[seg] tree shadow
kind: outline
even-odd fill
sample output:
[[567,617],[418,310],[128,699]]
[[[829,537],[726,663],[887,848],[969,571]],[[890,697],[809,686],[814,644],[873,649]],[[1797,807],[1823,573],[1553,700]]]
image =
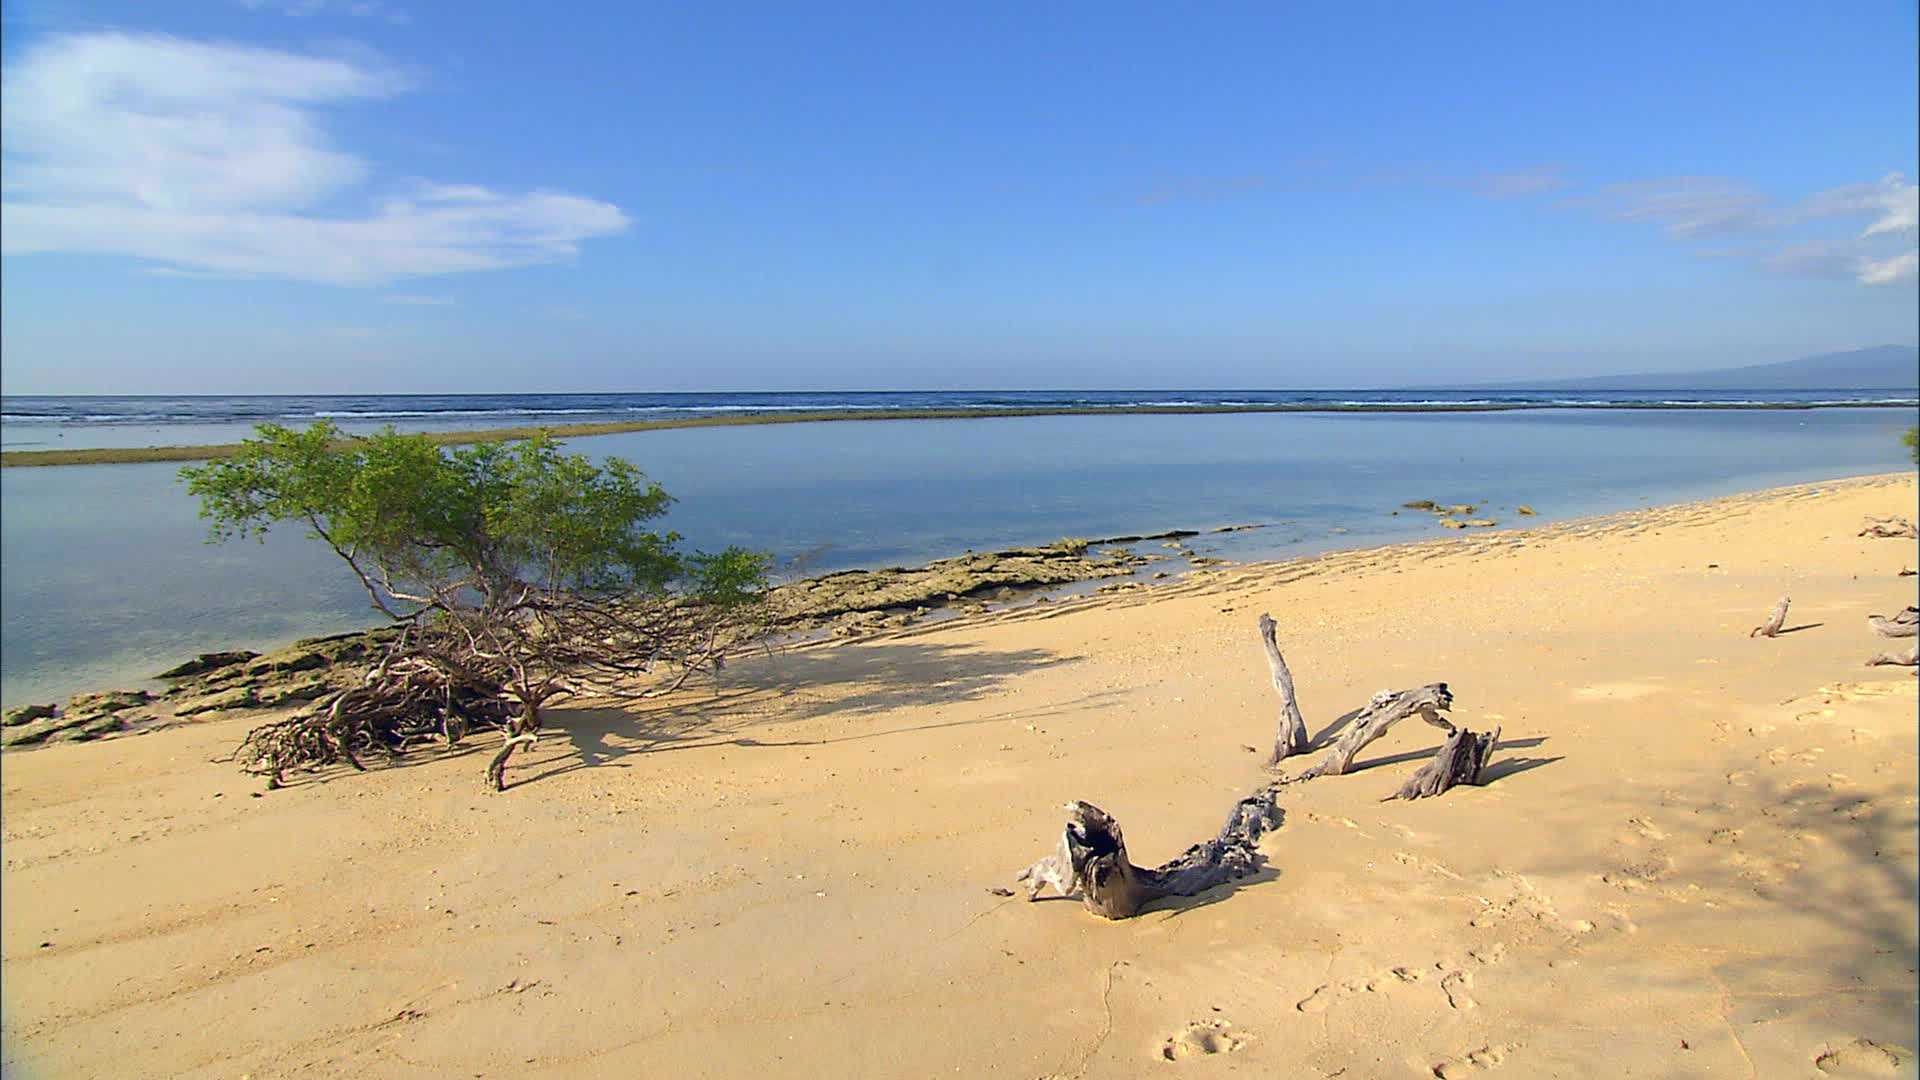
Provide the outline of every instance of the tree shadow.
[[[1810,965],[1829,969],[1848,993],[1885,996],[1890,1011],[1911,1015],[1913,968],[1920,955],[1920,884],[1913,853],[1920,820],[1911,801],[1834,788],[1809,780],[1783,784],[1762,774],[1736,787],[1662,793],[1663,819],[1688,822],[1686,835],[1677,834],[1654,850],[1669,861],[1648,886],[1714,902],[1644,907],[1634,917],[1644,931],[1664,923],[1708,936],[1754,912],[1763,913],[1768,925],[1785,927],[1780,912],[1805,921],[1799,930],[1782,935],[1778,946],[1725,948],[1714,966],[1749,988],[1738,995],[1766,999],[1783,965],[1806,974]],[[1590,875],[1603,868],[1586,861],[1559,869]]]
[[[936,721],[822,737],[771,738],[763,729],[788,727],[827,716],[857,717],[916,707],[949,705],[981,698],[1009,677],[1077,660],[1040,650],[991,650],[944,644],[893,641],[882,643],[834,644],[777,651],[730,666],[722,684],[709,693],[691,692],[634,706],[557,708],[546,711],[546,738],[508,766],[509,786],[518,786],[584,769],[613,765],[634,754],[731,746],[753,748],[815,746],[1047,715],[1115,695],[1109,692],[1039,710],[1019,711],[968,720]],[[548,751],[552,735],[564,736],[566,745]]]

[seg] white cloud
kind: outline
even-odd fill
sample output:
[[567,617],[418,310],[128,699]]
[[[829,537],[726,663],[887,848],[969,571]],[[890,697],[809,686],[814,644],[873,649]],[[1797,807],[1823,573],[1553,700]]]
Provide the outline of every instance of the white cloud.
[[1878,260],[1862,259],[1857,266],[1857,279],[1866,284],[1890,284],[1914,278],[1920,269],[1920,252],[1909,251],[1892,257]]
[[[1720,177],[1685,177],[1618,185],[1603,189],[1597,197],[1568,200],[1569,204],[1596,207],[1618,220],[1655,222],[1676,238],[1689,241],[1714,236],[1742,235],[1750,241],[1739,248],[1695,249],[1696,255],[1745,257],[1772,271],[1849,279],[1868,285],[1892,284],[1916,276],[1915,236],[1920,220],[1920,190],[1899,172],[1873,182],[1846,185],[1817,192],[1794,204],[1776,201],[1747,185]],[[1866,224],[1849,235],[1835,236],[1824,222],[1849,219]]]
[[358,215],[320,215],[316,209],[347,194],[373,171],[364,161],[331,145],[316,118],[319,107],[392,96],[407,86],[399,74],[362,62],[150,35],[99,33],[50,38],[7,66],[0,101],[6,169],[0,216],[0,250],[10,255],[55,251],[128,255],[178,270],[278,277],[342,284],[374,284],[415,276],[521,266],[570,259],[583,241],[623,231],[629,219],[612,204],[562,193],[505,194],[472,184],[421,184]]

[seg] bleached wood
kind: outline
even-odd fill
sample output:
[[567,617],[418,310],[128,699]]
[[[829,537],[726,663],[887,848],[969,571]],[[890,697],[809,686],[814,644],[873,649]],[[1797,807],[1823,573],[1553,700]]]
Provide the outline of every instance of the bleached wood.
[[1903,653],[1879,653],[1867,660],[1865,665],[1870,667],[1887,665],[1900,666],[1920,666],[1920,646],[1916,646]]
[[1362,748],[1381,737],[1399,720],[1418,714],[1429,724],[1452,734],[1456,727],[1438,714],[1451,708],[1452,696],[1445,683],[1436,683],[1398,692],[1382,691],[1358,712],[1322,761],[1300,774],[1297,779],[1304,780],[1329,775],[1342,775],[1350,769],[1354,758]]
[[1915,637],[1920,631],[1920,608],[1910,605],[1894,616],[1888,617],[1872,614],[1867,617],[1870,625],[1880,636],[1892,638]]
[[1278,764],[1294,753],[1307,751],[1309,744],[1305,723],[1297,703],[1295,688],[1290,671],[1277,645],[1276,624],[1270,615],[1262,613],[1257,622],[1269,667],[1272,683],[1280,699],[1280,714],[1273,749],[1267,763],[1270,767]]
[[1498,743],[1501,728],[1497,728],[1483,737],[1463,728],[1456,730],[1442,745],[1431,759],[1403,785],[1394,798],[1410,800],[1438,795],[1459,784],[1477,785],[1482,771]]
[[[1257,848],[1262,836],[1280,823],[1281,813],[1274,804],[1280,784],[1274,783],[1237,802],[1216,837],[1190,847],[1159,867],[1145,868],[1131,864],[1120,823],[1100,808],[1082,800],[1066,804],[1068,819],[1063,835],[1063,851],[1040,861],[1046,863],[1064,857],[1065,867],[1049,866],[1045,872],[1049,880],[1062,877],[1080,886],[1082,902],[1088,910],[1109,920],[1132,917],[1154,900],[1176,896],[1191,896],[1256,872],[1264,861]],[[1027,880],[1036,867],[1030,867],[1021,877]]]
[[1757,636],[1771,638],[1776,637],[1783,626],[1790,603],[1790,597],[1783,596],[1778,601],[1765,622],[1750,631],[1750,639]]

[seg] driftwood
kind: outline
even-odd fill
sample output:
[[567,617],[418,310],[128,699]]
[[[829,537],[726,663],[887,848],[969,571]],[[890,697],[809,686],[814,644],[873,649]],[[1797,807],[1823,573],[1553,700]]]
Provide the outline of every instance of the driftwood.
[[1451,708],[1452,696],[1445,683],[1434,683],[1401,692],[1383,691],[1375,695],[1366,707],[1358,711],[1324,759],[1300,774],[1296,779],[1303,780],[1330,775],[1342,775],[1351,768],[1355,755],[1365,746],[1381,737],[1399,720],[1417,714],[1429,724],[1453,734],[1456,727],[1438,714]]
[[[1019,872],[1014,880],[1026,883],[1028,900],[1036,900],[1049,884],[1063,897],[1079,892],[1086,909],[1108,919],[1130,918],[1156,899],[1195,895],[1256,872],[1265,862],[1257,847],[1262,837],[1280,824],[1282,816],[1275,799],[1288,780],[1276,779],[1236,803],[1217,834],[1158,867],[1146,868],[1131,863],[1119,822],[1100,808],[1081,799],[1065,804],[1067,818],[1056,849]],[[1438,794],[1459,783],[1475,783],[1499,739],[1498,729],[1486,737],[1459,730],[1438,714],[1451,708],[1452,696],[1444,682],[1398,692],[1384,691],[1350,716],[1351,723],[1324,760],[1297,779],[1347,772],[1358,750],[1382,736],[1396,721],[1415,714],[1452,735],[1438,755],[1401,793],[1420,788],[1423,795]],[[1277,646],[1275,622],[1264,613],[1257,622],[1282,708],[1272,763],[1309,747],[1290,674]]]
[[1765,622],[1750,631],[1749,638],[1760,637],[1775,638],[1784,624],[1791,598],[1784,596],[1779,599]]
[[1865,665],[1870,667],[1887,665],[1900,666],[1920,666],[1920,646],[1916,646],[1903,653],[1879,653],[1867,660]]
[[1059,851],[1023,871],[1021,879],[1030,881],[1029,900],[1037,897],[1040,888],[1031,881],[1042,876],[1059,887],[1062,881],[1081,886],[1083,904],[1090,912],[1112,920],[1133,916],[1154,900],[1175,896],[1190,896],[1257,872],[1264,861],[1257,848],[1262,836],[1280,823],[1281,811],[1274,805],[1279,786],[1276,782],[1237,802],[1215,838],[1195,845],[1160,867],[1146,868],[1131,864],[1120,824],[1100,808],[1080,800],[1065,805],[1068,816]]
[[1858,535],[1863,537],[1915,539],[1918,535],[1914,523],[1908,519],[1897,517],[1870,517]]
[[1872,614],[1868,616],[1869,625],[1881,636],[1891,638],[1914,637],[1920,632],[1920,608],[1910,605],[1894,616],[1888,617]]
[[1276,637],[1276,625],[1270,615],[1263,613],[1257,622],[1270,670],[1273,685],[1280,698],[1280,715],[1273,750],[1267,762],[1269,766],[1276,765],[1294,753],[1306,751],[1310,746],[1304,720],[1297,703],[1294,685],[1289,669],[1278,648]]
[[1394,798],[1410,800],[1438,795],[1459,784],[1477,785],[1482,771],[1498,743],[1500,728],[1496,727],[1491,733],[1479,736],[1464,728],[1456,730],[1442,745],[1431,760],[1403,785]]

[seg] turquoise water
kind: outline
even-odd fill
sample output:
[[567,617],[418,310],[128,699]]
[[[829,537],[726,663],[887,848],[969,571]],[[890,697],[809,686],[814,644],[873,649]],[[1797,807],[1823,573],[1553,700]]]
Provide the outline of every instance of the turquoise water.
[[[894,421],[659,431],[574,440],[578,451],[631,458],[679,499],[667,522],[697,548],[740,544],[772,551],[805,572],[912,563],[958,553],[1057,539],[1239,524],[1270,526],[1202,540],[1224,557],[1252,560],[1442,534],[1427,514],[1389,514],[1410,498],[1486,503],[1502,525],[1521,525],[1784,484],[1905,468],[1898,435],[1916,416],[1903,408],[1777,412],[1618,412],[1594,410],[1477,414],[1075,416],[958,421]],[[198,651],[263,646],[370,623],[365,598],[325,548],[294,533],[211,547],[171,464],[5,469],[0,484],[0,699],[14,704],[137,680]],[[1516,518],[1509,509],[1524,502],[1541,512],[1537,519]]]

